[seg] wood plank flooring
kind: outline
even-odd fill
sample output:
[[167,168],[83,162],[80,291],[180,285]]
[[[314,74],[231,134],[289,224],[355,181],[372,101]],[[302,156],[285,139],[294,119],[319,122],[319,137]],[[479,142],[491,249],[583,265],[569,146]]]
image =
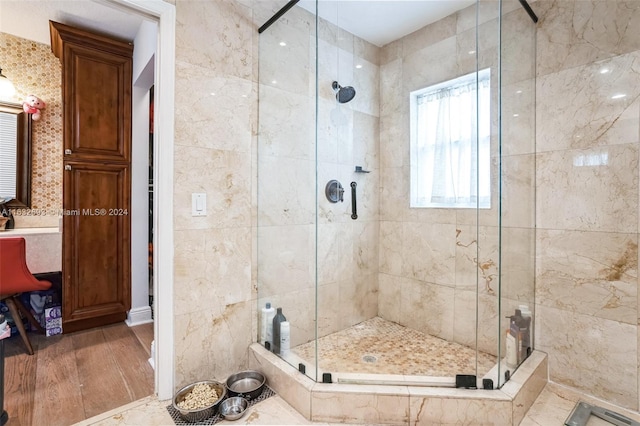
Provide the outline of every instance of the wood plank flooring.
[[154,323],[148,323],[131,328],[141,344],[147,352],[148,357],[151,357],[151,344],[154,339]]
[[66,426],[150,395],[154,393],[154,372],[148,362],[150,342],[153,338],[153,324],[146,324],[130,328],[125,323],[121,323],[65,335],[48,337],[32,332],[29,335],[35,354],[28,356],[19,335],[5,340],[5,392],[4,407],[9,416],[8,426],[29,426],[33,425]]

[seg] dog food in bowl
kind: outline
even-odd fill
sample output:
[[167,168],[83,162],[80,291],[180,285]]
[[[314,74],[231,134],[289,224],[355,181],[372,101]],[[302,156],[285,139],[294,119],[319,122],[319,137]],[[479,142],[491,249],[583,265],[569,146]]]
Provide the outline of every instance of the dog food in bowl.
[[[173,407],[179,414],[182,419],[191,422],[200,422],[212,417],[215,413],[217,408],[226,396],[227,392],[225,385],[219,382],[208,380],[198,382],[190,384],[177,391],[173,399]],[[215,392],[215,398],[212,396]]]

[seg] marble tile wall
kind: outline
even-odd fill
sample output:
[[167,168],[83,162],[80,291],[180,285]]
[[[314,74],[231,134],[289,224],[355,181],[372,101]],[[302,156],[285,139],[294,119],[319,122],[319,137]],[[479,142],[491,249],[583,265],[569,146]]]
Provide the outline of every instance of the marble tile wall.
[[[321,19],[318,26],[318,139],[317,143],[318,175],[318,283],[322,291],[318,307],[320,336],[344,329],[377,315],[378,294],[379,184],[379,48]],[[345,187],[344,202],[330,203],[324,195],[325,184],[332,179],[337,179]],[[342,86],[353,86],[357,92],[353,101],[343,104],[337,103],[332,86],[334,80]],[[351,182],[356,182],[357,220],[351,218]],[[371,173],[355,173],[355,166],[360,166]],[[333,304],[333,296],[328,295],[337,291],[338,309]],[[340,14],[340,7],[338,3],[335,13]],[[331,314],[336,315],[338,320],[332,319]]]
[[[174,291],[175,387],[206,377],[222,379],[248,365],[247,348],[252,341],[254,296],[252,289],[252,144],[255,131],[257,93],[254,76],[254,51],[257,35],[253,21],[253,10],[248,6],[235,1],[208,2],[179,0],[176,4],[176,75],[174,172],[175,176],[174,205],[174,227],[175,259]],[[191,192],[207,193],[208,216],[191,217]]]
[[[481,350],[496,355],[498,351],[499,326],[498,299],[498,268],[502,266],[503,317],[520,303],[532,305],[534,266],[534,148],[535,40],[529,19],[517,1],[506,1],[503,6],[503,27],[509,41],[503,47],[503,84],[508,97],[501,107],[510,112],[511,119],[503,119],[503,157],[499,162],[498,79],[499,38],[497,2],[481,1],[478,6],[478,28],[476,45],[476,6],[471,6],[389,44],[382,49],[380,72],[380,160],[381,176],[380,193],[379,316],[463,344],[476,346],[476,294],[478,290],[478,344]],[[459,209],[409,209],[409,92],[476,71],[476,67],[491,69],[492,105],[492,209],[479,211]],[[502,265],[499,265],[499,200],[502,205]],[[498,194],[499,164],[502,164],[502,200]]]
[[640,75],[639,71],[640,47],[640,3],[633,1],[555,1],[539,0],[532,5],[540,18],[537,31],[536,135],[537,249],[536,284],[537,348],[549,353],[550,379],[632,410],[638,410],[638,210],[638,161],[640,114]]
[[[259,125],[257,145],[257,282],[259,307],[269,302],[276,307],[282,307],[284,314],[291,323],[291,342],[293,346],[315,339],[316,309],[316,275],[318,284],[318,329],[321,337],[377,315],[378,261],[378,183],[379,93],[378,48],[323,20],[318,25],[317,65],[315,16],[296,6],[260,36]],[[325,198],[325,185],[332,179],[339,179],[344,189],[344,202],[331,203]],[[332,85],[333,80],[344,86],[354,86],[358,95],[348,104],[338,104]],[[351,219],[351,182],[357,182],[358,221]],[[354,174],[355,165],[362,166],[369,174]],[[318,76],[318,105],[316,118],[316,71]],[[316,144],[316,121],[318,128]]]

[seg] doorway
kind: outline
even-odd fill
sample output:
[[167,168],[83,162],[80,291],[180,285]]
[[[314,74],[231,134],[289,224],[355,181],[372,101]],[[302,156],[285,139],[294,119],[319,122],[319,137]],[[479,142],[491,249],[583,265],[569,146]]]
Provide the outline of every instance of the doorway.
[[154,120],[154,188],[153,209],[154,213],[153,226],[155,230],[153,238],[154,253],[153,260],[154,328],[154,341],[155,391],[160,400],[171,398],[174,390],[173,307],[173,159],[174,133],[175,33],[175,23],[176,19],[175,6],[160,0],[107,0],[108,4],[131,14],[137,14],[156,21],[158,26],[157,41],[157,51],[154,57],[154,117],[162,117],[162,120]]

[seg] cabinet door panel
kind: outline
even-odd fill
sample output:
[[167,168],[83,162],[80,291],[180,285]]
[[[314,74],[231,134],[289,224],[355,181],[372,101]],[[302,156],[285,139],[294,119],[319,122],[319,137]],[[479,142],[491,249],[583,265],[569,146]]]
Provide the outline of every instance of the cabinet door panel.
[[80,157],[84,159],[129,161],[131,138],[130,134],[131,100],[131,63],[130,59],[70,44],[65,50],[64,71],[65,100],[70,98],[71,102],[65,102],[65,133],[68,132],[65,138],[65,149],[71,149],[71,156],[65,157],[72,160]]
[[65,273],[63,313],[64,329],[79,327],[76,323],[84,319],[119,314],[126,318],[126,312],[130,307],[130,221],[128,216],[130,207],[130,174],[128,165],[66,162],[72,169],[65,171],[64,188],[64,208],[67,213],[64,219],[64,251]]

